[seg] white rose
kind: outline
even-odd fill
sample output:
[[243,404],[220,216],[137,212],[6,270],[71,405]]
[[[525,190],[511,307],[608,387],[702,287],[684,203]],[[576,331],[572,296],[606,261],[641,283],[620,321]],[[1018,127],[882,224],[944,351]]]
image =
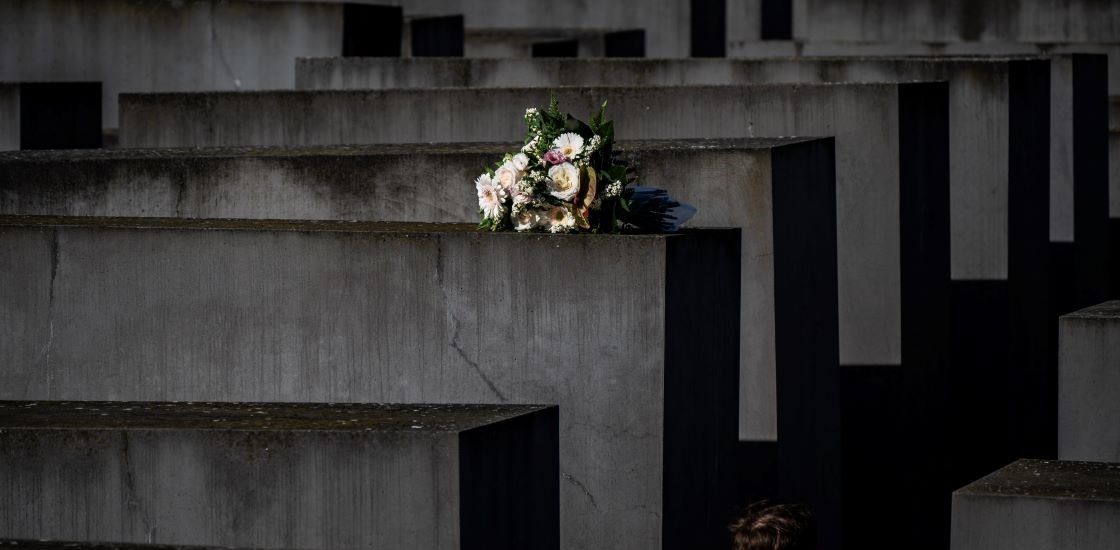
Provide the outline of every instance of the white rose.
[[551,195],[562,200],[570,200],[578,194],[580,186],[580,177],[579,169],[574,165],[570,163],[563,163],[550,168],[548,173],[550,180],[548,184],[548,189]]
[[519,170],[515,168],[512,162],[507,162],[495,171],[494,176],[494,181],[508,192],[514,188],[520,178]]
[[519,171],[524,171],[527,167],[529,163],[529,159],[528,156],[522,153],[517,153],[519,154],[513,156],[511,162],[514,168]]

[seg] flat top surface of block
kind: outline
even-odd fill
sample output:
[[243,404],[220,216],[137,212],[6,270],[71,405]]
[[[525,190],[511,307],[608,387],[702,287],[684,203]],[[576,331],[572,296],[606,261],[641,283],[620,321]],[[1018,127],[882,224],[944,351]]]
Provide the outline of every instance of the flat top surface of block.
[[1021,497],[1030,498],[1110,501],[1120,501],[1120,464],[1085,462],[1021,459],[956,491],[960,495]]
[[0,539],[0,549],[51,550],[76,549],[89,550],[217,550],[218,547],[189,546],[150,544],[135,544],[125,543],[42,540]]
[[[311,157],[340,157],[430,154],[493,154],[499,157],[520,148],[521,143],[469,143],[378,144],[346,146],[268,147],[133,148],[21,151],[0,152],[0,164],[15,162],[23,163],[73,161],[155,160],[175,160],[195,158],[250,158],[297,159]],[[637,140],[617,142],[615,152],[638,152],[649,150],[762,150],[821,139],[816,137],[777,137],[771,138],[677,139]],[[463,182],[463,186],[472,186],[473,182]]]
[[459,432],[546,409],[547,405],[471,405],[272,403],[77,401],[0,401],[0,429],[156,429],[275,431],[332,431],[395,432]]
[[514,238],[542,238],[627,239],[657,239],[672,238],[683,235],[723,230],[708,228],[684,228],[678,233],[566,234],[499,232],[480,231],[475,224],[467,223],[373,222],[369,221],[248,219],[210,219],[131,217],[35,216],[14,215],[0,217],[0,227],[85,228],[203,230],[266,231],[326,232],[413,235],[469,234],[498,236]]
[[1088,307],[1062,316],[1062,318],[1073,318],[1091,320],[1101,320],[1120,321],[1120,300],[1114,300]]
[[[183,92],[120,93],[121,102],[140,100],[163,103],[174,100],[184,103],[194,102],[208,108],[216,97],[242,97],[251,98],[264,95],[296,99],[325,98],[332,96],[375,96],[426,93],[447,93],[460,90],[481,94],[491,93],[493,89],[484,89],[464,87],[446,87],[441,88],[388,89],[384,90],[285,90],[251,91]],[[549,88],[558,91],[571,91],[593,96],[613,92],[631,91],[636,94],[646,94],[660,90],[679,90],[683,92],[698,93],[707,90],[727,90],[732,89],[753,90],[789,90],[823,88],[839,88],[857,86],[887,90],[895,88],[901,83],[866,82],[841,82],[837,83],[785,83],[677,85],[645,86],[555,86]],[[517,93],[538,94],[542,91],[539,87],[512,86],[497,88]]]

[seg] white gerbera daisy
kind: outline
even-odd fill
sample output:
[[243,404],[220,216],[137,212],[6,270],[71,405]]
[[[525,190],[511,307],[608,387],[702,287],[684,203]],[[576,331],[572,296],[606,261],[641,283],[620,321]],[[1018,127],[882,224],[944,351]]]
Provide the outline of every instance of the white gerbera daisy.
[[498,219],[504,214],[504,204],[506,197],[506,191],[487,174],[482,174],[476,181],[476,188],[479,201],[479,207],[485,218]]
[[561,135],[554,140],[553,144],[553,148],[558,149],[568,159],[574,159],[582,152],[584,143],[583,138],[577,134],[569,132]]

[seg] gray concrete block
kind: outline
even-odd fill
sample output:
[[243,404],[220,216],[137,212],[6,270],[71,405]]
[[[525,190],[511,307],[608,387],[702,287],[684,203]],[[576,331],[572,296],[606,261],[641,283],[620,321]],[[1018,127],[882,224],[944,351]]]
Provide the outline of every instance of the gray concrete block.
[[[1014,150],[1021,144],[1012,142],[1011,128],[1040,116],[1036,109],[1011,109],[1018,97],[1036,93],[1036,89],[1010,86],[1013,73],[1048,74],[1050,62],[1019,59],[795,58],[758,60],[696,59],[685,60],[529,59],[399,59],[305,58],[297,61],[296,80],[298,89],[358,89],[589,85],[639,86],[708,85],[831,82],[892,82],[914,80],[946,80],[950,82],[951,199],[953,206],[950,222],[953,279],[1008,279],[1008,210],[1012,167],[1038,154]],[[1055,126],[1063,131],[1053,136],[1054,146],[1064,148],[1071,159],[1073,125]],[[1022,181],[1022,177],[1045,178],[1045,168],[1026,170],[1015,183],[1017,193],[1031,195],[1035,186]],[[1072,190],[1072,169],[1066,178],[1053,180]],[[1072,206],[1063,220],[1072,229]],[[1049,146],[1049,138],[1043,130],[1039,136]],[[1026,99],[1033,102],[1045,102],[1045,97]],[[1045,197],[1034,197],[1031,201],[1046,201]],[[1045,85],[1038,92],[1047,93]]]
[[561,407],[560,432],[561,540],[564,548],[687,548],[702,540],[717,545],[731,505],[728,458],[736,439],[735,393],[738,361],[739,230],[699,230],[673,235],[581,236],[478,233],[472,226],[328,222],[17,217],[4,219],[0,233],[0,330],[10,336],[0,341],[0,391],[5,399],[299,402],[452,403],[555,403]]
[[1060,317],[1059,416],[1059,458],[1066,460],[1078,460],[1120,463],[1120,409],[1120,301],[1110,301]]
[[[477,200],[470,184],[482,166],[516,148],[515,144],[455,144],[447,145],[391,145],[286,149],[184,149],[150,150],[123,149],[88,152],[0,154],[0,215],[125,216],[435,222],[477,222]],[[744,228],[741,267],[743,286],[740,323],[740,439],[776,441],[778,426],[775,349],[773,253],[790,245],[773,242],[773,221],[788,218],[807,224],[808,210],[791,207],[779,212],[773,201],[773,190],[806,182],[813,186],[805,197],[834,204],[833,146],[830,140],[756,139],[621,142],[615,152],[635,167],[644,183],[670,190],[676,196],[699,207],[694,225]],[[820,166],[803,161],[791,172],[788,159],[819,155]],[[820,232],[822,242],[835,241],[835,228]],[[826,364],[833,366],[839,361],[833,356]]]
[[0,5],[0,81],[103,81],[102,122],[106,128],[117,128],[117,93],[124,92],[205,90],[273,89],[292,87],[294,76],[292,60],[300,56],[341,55],[343,8],[339,3],[294,2],[118,0],[91,2],[80,0],[11,0]]
[[[687,87],[619,87],[557,88],[558,99],[569,113],[590,113],[607,99],[621,139],[725,137],[751,137],[761,135],[836,135],[841,362],[849,364],[899,364],[901,357],[901,266],[900,192],[905,177],[933,178],[948,170],[947,150],[948,142],[948,90],[945,84],[895,84],[779,85]],[[478,90],[470,89],[122,95],[121,144],[130,147],[426,142],[515,140],[523,137],[522,107],[547,103],[548,90],[528,88]],[[909,124],[914,115],[945,126],[945,135]]]
[[122,542],[282,548],[559,548],[558,410],[553,406],[513,405],[429,405],[8,401],[0,403],[0,485],[6,487],[0,531],[17,538],[114,540]]
[[1120,27],[1120,5],[1106,0],[1070,0],[1059,2],[1044,0],[991,0],[983,2],[924,0],[908,2],[904,5],[888,0],[832,1],[828,0],[793,0],[793,38],[799,40],[886,42],[908,41],[951,42],[1016,42],[1088,42],[1111,41],[1116,39],[1116,29]]
[[951,550],[1112,550],[1120,539],[1120,465],[1088,462],[1069,462],[1023,459],[954,492],[953,497]]

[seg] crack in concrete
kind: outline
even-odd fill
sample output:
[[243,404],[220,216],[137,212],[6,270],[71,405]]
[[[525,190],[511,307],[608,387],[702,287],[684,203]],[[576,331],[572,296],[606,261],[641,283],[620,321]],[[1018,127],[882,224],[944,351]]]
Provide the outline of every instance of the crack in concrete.
[[231,80],[236,90],[241,90],[241,82],[235,73],[225,54],[224,49],[218,36],[215,20],[214,12],[218,7],[212,3],[209,10],[210,28],[211,39],[216,53],[225,71]]
[[562,475],[568,483],[579,488],[588,498],[592,506],[599,511],[599,507],[595,498],[592,494],[586,487],[586,486],[573,476],[567,473],[562,472]]
[[647,506],[647,505],[640,504],[627,509],[627,511],[643,510],[649,514],[660,520],[661,519],[661,515]]
[[122,447],[121,451],[122,461],[122,465],[124,469],[125,493],[126,506],[136,508],[145,533],[146,543],[152,543],[157,526],[153,524],[145,509],[136,494],[135,479],[135,473],[131,463],[129,449],[129,442],[127,433],[122,433]]
[[185,178],[180,178],[176,187],[176,195],[174,209],[174,214],[176,218],[181,217],[181,207],[184,188],[186,184],[185,182]]
[[[53,397],[54,370],[51,368],[50,359],[53,350],[54,330],[54,307],[56,288],[56,282],[59,264],[59,233],[56,229],[52,234],[50,249],[51,262],[48,301],[48,338],[42,353],[42,368],[46,369],[47,375],[47,398]],[[25,396],[29,390],[31,379],[29,375],[28,385],[25,389]]]
[[508,402],[507,398],[497,387],[482,370],[480,366],[476,361],[472,361],[461,348],[459,343],[460,331],[461,327],[458,319],[452,314],[452,320],[454,328],[453,335],[450,345],[458,354],[462,359],[466,363],[472,368],[502,402]]

